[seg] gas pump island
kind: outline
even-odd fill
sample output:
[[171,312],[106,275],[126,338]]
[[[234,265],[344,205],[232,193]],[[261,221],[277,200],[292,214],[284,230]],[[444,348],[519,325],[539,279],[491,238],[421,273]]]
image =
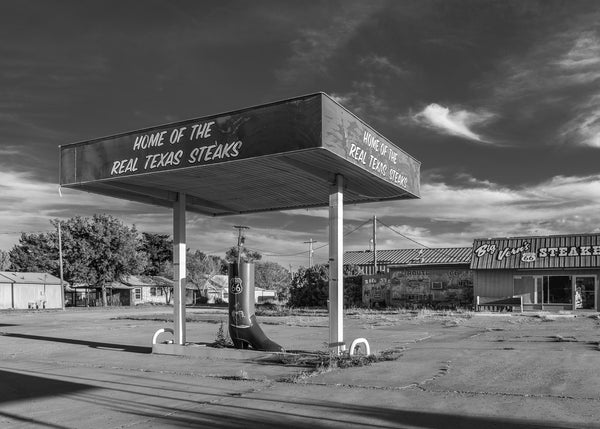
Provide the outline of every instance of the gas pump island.
[[[158,126],[122,134],[60,146],[60,186],[123,199],[173,208],[174,272],[174,317],[173,346],[186,345],[185,306],[186,258],[186,211],[213,216],[221,216],[281,210],[329,206],[329,346],[336,355],[346,349],[343,334],[343,205],[420,198],[420,163],[366,124],[323,92],[225,113]],[[230,292],[229,330],[236,347],[275,351],[284,349],[264,336],[253,313],[253,296],[247,294],[251,275],[243,264],[236,264],[230,271]],[[236,327],[255,327],[253,332],[231,331]]]

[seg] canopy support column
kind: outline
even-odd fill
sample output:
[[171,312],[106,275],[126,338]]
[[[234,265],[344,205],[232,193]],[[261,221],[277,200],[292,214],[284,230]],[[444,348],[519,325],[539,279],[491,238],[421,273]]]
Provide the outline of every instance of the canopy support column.
[[335,184],[331,187],[329,199],[329,347],[336,355],[345,350],[345,346],[343,338],[343,196],[344,176],[337,174]]
[[186,342],[186,328],[185,324],[186,318],[185,313],[186,291],[186,193],[178,193],[177,201],[174,202],[173,213],[173,271],[174,289],[173,293],[174,305],[174,340],[175,344],[184,345]]

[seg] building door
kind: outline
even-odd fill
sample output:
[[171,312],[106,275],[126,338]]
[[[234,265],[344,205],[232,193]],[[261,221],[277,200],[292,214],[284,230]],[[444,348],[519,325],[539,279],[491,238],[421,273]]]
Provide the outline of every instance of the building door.
[[596,276],[589,275],[585,276],[573,276],[574,309],[578,310],[580,309],[585,310],[592,310],[596,309]]

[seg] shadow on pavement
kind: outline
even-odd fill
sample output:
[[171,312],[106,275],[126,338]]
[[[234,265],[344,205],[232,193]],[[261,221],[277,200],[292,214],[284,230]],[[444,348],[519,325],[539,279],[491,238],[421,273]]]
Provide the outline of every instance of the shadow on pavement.
[[69,382],[25,374],[18,372],[0,370],[0,392],[3,392],[0,396],[0,403],[23,400],[30,400],[42,397],[60,395],[92,389],[92,386],[85,384]]
[[[468,429],[496,428],[501,429],[566,429],[599,427],[582,424],[577,426],[571,423],[530,421],[505,417],[468,416],[456,414],[406,410],[395,410],[383,407],[347,405],[325,401],[319,405],[284,401],[272,400],[274,408],[264,409],[258,400],[255,407],[251,407],[253,401],[242,394],[231,394],[226,402],[200,402],[195,410],[181,409],[174,413],[172,409],[158,407],[150,413],[126,407],[120,411],[146,419],[151,418],[158,427],[176,428],[181,427],[193,427],[217,429],[258,429],[269,428],[304,429],[308,427],[314,429],[337,428],[356,429],[366,427],[384,429],[402,428],[443,429],[455,428]],[[239,405],[234,404],[236,400],[240,401]]]
[[[28,402],[37,399],[45,397],[51,397],[89,390],[94,387],[84,384],[76,383],[23,374],[23,373],[0,370],[0,405],[7,402],[22,401]],[[58,429],[66,428],[67,427],[47,422],[42,422],[31,417],[10,413],[0,410],[0,417],[18,422],[23,424]]]
[[[598,425],[579,425],[570,423],[530,421],[506,417],[492,417],[386,408],[382,406],[347,404],[325,399],[308,399],[285,395],[254,397],[251,391],[213,394],[200,400],[189,397],[172,396],[163,389],[150,388],[147,392],[136,387],[125,390],[113,387],[101,387],[35,376],[17,372],[0,370],[0,404],[15,401],[26,403],[46,397],[62,397],[77,401],[79,407],[88,408],[111,415],[116,412],[138,417],[129,424],[168,428],[187,427],[204,427],[214,429],[237,428],[250,429],[284,427],[288,429],[314,428],[319,429],[339,427],[350,428],[419,428],[424,429],[447,428],[477,429],[482,428],[525,429],[593,428]],[[57,429],[63,429],[60,418],[42,422],[34,419],[30,415],[9,413],[0,408],[0,416],[15,421]],[[165,400],[160,403],[155,402],[157,394]],[[122,396],[127,391],[131,396]]]
[[26,339],[45,341],[51,342],[64,343],[79,345],[84,345],[93,348],[100,349],[104,349],[116,351],[123,351],[132,353],[149,354],[153,351],[151,347],[118,344],[97,342],[84,340],[80,340],[65,338],[51,337],[13,333],[3,333],[4,336]]

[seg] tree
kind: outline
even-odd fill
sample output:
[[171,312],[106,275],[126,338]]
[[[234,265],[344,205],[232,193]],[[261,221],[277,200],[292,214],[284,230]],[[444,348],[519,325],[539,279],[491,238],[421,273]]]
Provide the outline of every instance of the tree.
[[[262,255],[258,252],[247,248],[243,246],[241,248],[241,262],[253,262],[258,261],[262,259]],[[238,256],[238,246],[234,246],[227,250],[225,258],[228,263],[233,263],[237,262]]]
[[173,241],[168,234],[155,234],[142,232],[141,243],[138,250],[145,253],[147,256],[147,265],[142,274],[152,276],[164,276],[166,277],[170,270],[172,275],[173,251]]
[[275,290],[280,301],[287,301],[289,298],[289,292],[291,280],[290,277],[290,272],[282,266],[274,262],[257,262],[255,265],[255,273],[254,277],[255,281],[255,286],[261,288],[269,290]]
[[321,264],[317,264],[307,268],[301,267],[294,275],[290,289],[290,297],[288,304],[292,307],[311,307],[315,306],[322,307],[327,307],[329,274],[327,265]]
[[1,271],[5,271],[9,269],[11,265],[10,255],[9,252],[3,251],[5,250],[0,250],[0,269]]
[[186,261],[187,276],[188,280],[196,286],[199,292],[206,283],[208,281],[216,275],[221,273],[223,262],[222,258],[206,254],[201,251],[197,250],[193,253],[189,250],[188,251]]
[[[140,245],[140,239],[135,226],[129,228],[117,219],[109,215],[95,215],[90,218],[77,217],[61,222],[62,234],[64,269],[65,278],[72,282],[89,284],[102,290],[102,305],[107,306],[106,287],[107,283],[119,280],[122,276],[141,273],[144,269],[147,262],[145,254],[137,251]],[[56,232],[48,235],[56,237]],[[51,222],[56,225],[58,220]]]
[[58,247],[54,242],[50,233],[22,233],[19,240],[19,243],[10,250],[9,257],[12,267],[15,271],[28,272],[49,272],[56,276],[58,269]]

